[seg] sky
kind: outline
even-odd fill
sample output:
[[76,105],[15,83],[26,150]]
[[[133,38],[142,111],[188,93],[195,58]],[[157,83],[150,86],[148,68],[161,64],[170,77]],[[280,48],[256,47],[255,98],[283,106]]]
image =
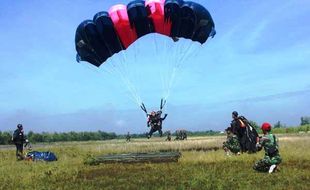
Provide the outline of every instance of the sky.
[[31,130],[37,132],[95,131],[99,130],[118,133],[142,133],[148,131],[145,114],[140,110],[138,104],[143,101],[149,111],[158,109],[161,97],[168,97],[164,112],[169,114],[165,121],[163,130],[187,129],[193,131],[222,130],[229,126],[231,119],[231,112],[235,110],[245,117],[258,123],[269,122],[273,124],[279,121],[288,126],[299,125],[301,116],[310,116],[310,24],[310,1],[306,0],[269,1],[247,0],[238,1],[232,0],[195,0],[208,9],[214,21],[217,34],[202,45],[183,39],[176,43],[172,42],[169,38],[158,35],[149,35],[141,38],[126,50],[112,57],[98,69],[87,63],[76,63],[76,53],[74,41],[76,28],[83,20],[90,19],[98,12],[107,10],[113,5],[120,3],[127,4],[128,0],[95,0],[77,0],[73,1],[63,0],[35,0],[31,1],[19,0],[13,1],[1,0],[0,8],[0,131],[15,130],[17,123],[23,123],[26,132]]

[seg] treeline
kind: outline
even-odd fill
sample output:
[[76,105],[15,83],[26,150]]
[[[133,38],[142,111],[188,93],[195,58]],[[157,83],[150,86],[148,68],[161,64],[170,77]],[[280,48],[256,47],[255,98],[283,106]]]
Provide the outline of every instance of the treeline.
[[[281,122],[282,121],[277,121],[276,123],[272,125],[272,132],[275,133],[295,133],[306,132],[310,131],[310,117],[306,116],[300,118],[300,126],[296,127],[289,127]],[[259,125],[255,122],[253,121],[249,121],[253,127],[255,127],[258,132],[261,133],[263,133],[262,132]]]
[[[72,141],[80,141],[101,140],[108,140],[117,138],[117,135],[114,133],[109,133],[101,131],[93,132],[77,132],[57,133],[49,133],[45,132],[41,133],[35,133],[31,131],[30,131],[26,136],[31,143],[50,142]],[[7,144],[11,144],[12,134],[12,132],[1,132],[0,130],[0,144],[4,145]]]
[[[100,140],[121,139],[125,139],[127,135],[117,135],[114,133],[109,133],[101,131],[93,132],[78,132],[56,133],[49,133],[45,132],[41,133],[35,133],[31,131],[26,135],[31,143],[53,142],[70,141],[81,141]],[[272,132],[276,134],[289,133],[307,133],[310,129],[310,124],[305,124],[298,127],[287,127],[278,122],[273,126]],[[194,132],[190,131],[186,131],[187,136],[209,136],[218,135],[222,133],[218,131],[209,130],[207,131],[196,131]],[[12,144],[11,140],[12,138],[12,132],[0,132],[0,144],[3,145]],[[130,134],[131,138],[146,138],[147,134]],[[259,126],[255,122],[251,121],[252,124],[257,130],[261,135],[262,132]],[[167,136],[167,131],[162,135]],[[157,133],[153,136],[159,136]],[[176,135],[175,131],[172,136]],[[278,127],[277,124],[281,124]]]
[[272,132],[277,134],[290,133],[306,133],[310,131],[310,124],[306,124],[308,125],[304,125],[297,127],[286,127],[274,128],[273,127]]

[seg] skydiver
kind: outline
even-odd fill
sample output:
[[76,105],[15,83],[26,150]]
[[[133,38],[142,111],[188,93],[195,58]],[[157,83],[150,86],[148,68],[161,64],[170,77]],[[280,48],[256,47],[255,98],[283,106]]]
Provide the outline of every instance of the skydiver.
[[162,121],[166,118],[168,114],[165,114],[165,116],[163,118],[161,117],[162,111],[158,111],[158,112],[153,111],[149,114],[148,115],[147,126],[152,128],[150,130],[150,131],[148,135],[148,138],[151,138],[152,134],[157,131],[159,132],[161,138],[162,136]]
[[233,110],[232,115],[233,120],[231,122],[231,129],[233,133],[233,134],[237,135],[241,150],[242,153],[247,151],[246,148],[245,144],[246,142],[246,125],[238,116],[238,112]]
[[258,141],[258,134],[256,130],[244,116],[238,116],[238,112],[234,111],[235,112],[232,112],[233,121],[231,123],[232,132],[237,135],[240,145],[242,154],[244,152],[251,153],[255,153],[257,150],[255,146],[257,141]]

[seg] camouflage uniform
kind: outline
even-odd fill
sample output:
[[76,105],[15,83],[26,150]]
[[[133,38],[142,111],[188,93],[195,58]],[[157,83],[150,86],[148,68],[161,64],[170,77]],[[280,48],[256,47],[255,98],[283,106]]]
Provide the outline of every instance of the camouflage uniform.
[[271,165],[278,165],[281,163],[282,159],[279,153],[278,149],[278,145],[276,139],[274,135],[270,133],[268,133],[262,137],[259,141],[259,145],[260,145],[264,148],[265,152],[265,154],[264,158],[256,162],[254,166],[253,165],[253,169],[262,172],[267,172],[269,169]]
[[227,137],[227,141],[223,143],[223,147],[226,152],[227,148],[228,150],[235,154],[239,152],[240,152],[241,148],[240,149],[240,144],[238,140],[238,137],[236,135],[230,134]]
[[129,142],[130,142],[131,138],[130,134],[128,133],[126,136],[126,141]]

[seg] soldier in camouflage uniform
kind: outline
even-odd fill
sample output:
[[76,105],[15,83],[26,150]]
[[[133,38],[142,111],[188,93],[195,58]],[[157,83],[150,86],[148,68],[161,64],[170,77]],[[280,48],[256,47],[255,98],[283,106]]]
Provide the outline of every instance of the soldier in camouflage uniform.
[[282,159],[279,153],[277,141],[275,136],[271,132],[271,125],[268,123],[263,123],[262,127],[261,128],[264,134],[262,138],[261,136],[260,139],[257,145],[258,150],[264,148],[265,152],[265,154],[264,158],[256,162],[254,166],[253,167],[254,170],[262,172],[266,172],[273,173],[277,168],[280,163],[281,163]]
[[126,142],[130,142],[131,138],[129,131],[126,136]]
[[236,154],[240,154],[240,149],[241,151],[239,140],[238,142],[238,137],[234,134],[233,133],[231,127],[229,127],[225,130],[227,134],[227,139],[224,143],[223,141],[223,148],[228,156],[229,154],[230,156],[230,153]]

